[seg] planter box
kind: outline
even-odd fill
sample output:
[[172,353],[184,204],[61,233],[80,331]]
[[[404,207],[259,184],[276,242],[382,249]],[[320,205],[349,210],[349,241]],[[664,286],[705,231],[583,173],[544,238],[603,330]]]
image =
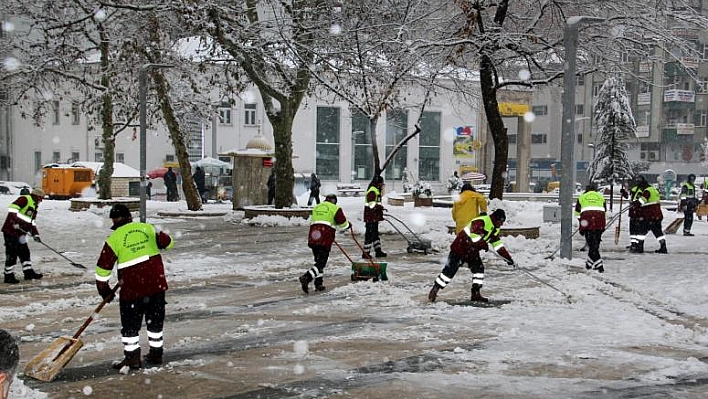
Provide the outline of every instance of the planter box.
[[414,206],[417,207],[432,207],[433,203],[433,198],[431,197],[428,198],[414,197]]
[[404,206],[405,200],[402,198],[388,197],[388,204],[394,206]]

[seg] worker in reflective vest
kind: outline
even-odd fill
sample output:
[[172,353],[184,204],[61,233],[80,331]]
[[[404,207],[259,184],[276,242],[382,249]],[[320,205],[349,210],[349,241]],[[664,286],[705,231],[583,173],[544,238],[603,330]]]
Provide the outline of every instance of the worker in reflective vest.
[[654,251],[657,253],[668,253],[667,249],[665,236],[662,229],[663,214],[660,203],[660,194],[656,188],[644,179],[639,183],[640,191],[632,205],[639,208],[639,212],[641,216],[640,230],[637,236],[638,241],[634,251],[630,252],[640,253],[644,253],[644,242],[647,234],[650,230],[660,243],[660,248]]
[[37,210],[45,195],[44,191],[39,188],[35,188],[29,194],[20,196],[12,203],[8,207],[8,213],[4,223],[2,229],[6,251],[6,257],[4,271],[4,283],[9,284],[18,284],[19,282],[15,276],[14,271],[14,267],[19,257],[25,280],[41,279],[44,275],[36,272],[33,268],[30,251],[27,242],[27,237],[30,236],[37,242],[41,242],[36,223]]
[[342,210],[337,204],[337,196],[334,194],[328,194],[323,202],[319,203],[312,209],[311,222],[308,237],[308,245],[312,250],[315,262],[314,266],[299,278],[302,288],[305,293],[309,292],[309,283],[314,280],[316,291],[324,291],[325,287],[323,284],[323,272],[328,260],[332,245],[335,238],[336,226],[343,230],[350,229],[351,225],[348,221]]
[[597,191],[597,184],[591,183],[586,186],[585,192],[579,196],[575,206],[575,215],[579,217],[579,233],[584,236],[588,249],[588,256],[586,262],[586,269],[594,269],[600,273],[604,272],[603,262],[599,250],[602,235],[606,226],[606,205],[604,196]]
[[384,180],[382,176],[375,176],[370,183],[366,193],[366,201],[364,209],[365,234],[364,251],[362,255],[363,260],[371,258],[370,252],[373,247],[377,259],[388,256],[381,248],[381,244],[379,232],[379,222],[384,220],[383,217],[382,192],[385,185]]
[[696,174],[689,174],[686,182],[682,183],[681,189],[679,197],[680,201],[680,209],[684,212],[683,231],[683,236],[695,236],[691,233],[691,229],[693,222],[693,215],[696,210],[698,205],[698,199],[695,184]]
[[497,209],[489,215],[485,215],[472,219],[462,231],[458,233],[450,248],[450,252],[446,264],[436,279],[428,297],[431,302],[435,302],[439,290],[445,288],[452,280],[459,269],[464,263],[468,264],[473,276],[471,294],[471,301],[482,302],[488,302],[487,298],[482,296],[480,291],[484,283],[484,265],[480,256],[480,250],[488,251],[490,244],[494,251],[505,259],[509,265],[515,267],[515,263],[499,237],[501,227],[507,218],[503,209]]
[[121,332],[125,358],[120,362],[114,364],[113,368],[120,369],[127,366],[131,369],[140,369],[142,365],[139,335],[143,319],[145,320],[150,351],[145,358],[146,363],[161,364],[163,356],[163,327],[165,316],[165,292],[168,288],[163,262],[160,253],[162,249],[173,248],[174,242],[167,233],[158,231],[150,224],[132,221],[131,213],[125,205],[117,204],[112,207],[109,215],[113,222],[112,233],[105,242],[96,266],[96,283],[98,291],[104,300],[110,301],[114,298],[109,283],[114,267],[117,271],[117,278],[120,285],[120,312],[122,328]]

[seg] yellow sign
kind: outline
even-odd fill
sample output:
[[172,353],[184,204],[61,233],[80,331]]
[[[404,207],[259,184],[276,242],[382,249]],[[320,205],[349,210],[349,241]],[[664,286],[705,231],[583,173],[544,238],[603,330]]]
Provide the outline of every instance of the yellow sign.
[[528,112],[529,112],[530,108],[528,104],[520,103],[514,103],[502,102],[497,104],[500,112],[502,116],[522,116]]
[[460,173],[463,174],[470,172],[478,172],[479,170],[476,166],[468,165],[464,164],[466,165],[460,165],[459,168]]

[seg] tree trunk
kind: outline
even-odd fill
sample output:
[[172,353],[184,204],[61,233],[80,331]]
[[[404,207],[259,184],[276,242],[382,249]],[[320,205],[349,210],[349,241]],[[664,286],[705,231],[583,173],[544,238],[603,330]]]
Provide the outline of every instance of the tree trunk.
[[173,144],[180,167],[180,174],[182,178],[182,186],[188,209],[192,211],[197,211],[202,209],[202,203],[193,180],[191,170],[191,166],[187,149],[177,118],[175,117],[174,110],[171,105],[166,81],[163,74],[158,70],[150,72],[156,87],[157,95],[161,110]]
[[508,140],[507,131],[505,127],[499,110],[494,81],[494,69],[491,58],[483,55],[481,59],[480,68],[480,83],[485,113],[494,144],[494,161],[491,188],[489,196],[490,200],[496,198],[503,199],[504,182],[507,171],[508,151]]
[[276,193],[274,201],[274,206],[278,209],[291,206],[293,202],[294,174],[294,170],[292,164],[292,129],[295,113],[291,111],[297,109],[297,105],[293,104],[289,104],[283,106],[279,114],[275,115],[269,115],[269,119],[273,127],[276,161],[274,165],[276,176]]
[[[104,200],[112,198],[112,192],[111,188],[113,169],[115,146],[115,139],[113,121],[113,99],[110,93],[110,79],[107,73],[109,66],[109,61],[108,40],[102,40],[100,45],[101,59],[101,84],[106,90],[102,95],[102,108],[101,112],[102,120],[102,140],[104,145],[103,154],[103,167],[99,170],[98,183],[99,198]],[[100,25],[101,37],[104,38],[104,33]]]

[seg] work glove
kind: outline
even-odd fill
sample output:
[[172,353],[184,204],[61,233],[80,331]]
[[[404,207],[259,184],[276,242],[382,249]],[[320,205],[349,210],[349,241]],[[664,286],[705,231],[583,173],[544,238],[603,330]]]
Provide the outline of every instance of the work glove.
[[485,211],[481,212],[478,214],[481,216],[486,216],[487,214],[487,212],[483,212]]
[[622,197],[626,198],[628,197],[628,193],[623,187],[620,191],[620,193],[622,196]]
[[34,235],[33,238],[35,242],[40,242],[40,243],[42,242],[40,236],[38,235]]
[[114,299],[114,295],[111,288],[108,283],[109,282],[100,281],[96,281],[96,285],[98,290],[99,295],[107,302],[105,303],[109,303]]
[[516,264],[513,259],[509,258],[510,259],[506,259],[507,264],[512,267],[515,268],[516,268]]

